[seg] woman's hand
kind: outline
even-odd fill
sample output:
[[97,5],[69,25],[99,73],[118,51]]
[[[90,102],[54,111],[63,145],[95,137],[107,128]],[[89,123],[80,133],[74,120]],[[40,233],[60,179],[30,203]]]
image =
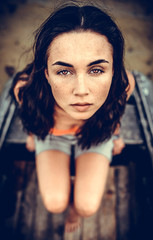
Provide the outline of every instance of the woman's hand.
[[114,135],[114,139],[113,141],[114,145],[113,152],[113,156],[115,155],[119,155],[122,151],[124,149],[125,145],[124,141],[122,137],[120,137],[120,124],[119,122],[116,128],[113,137]]
[[26,140],[26,146],[27,150],[31,152],[35,151],[35,144],[33,135],[29,135]]
[[124,141],[122,137],[120,137],[118,138],[113,140],[114,145],[113,152],[113,156],[116,155],[122,154],[121,153],[123,149],[124,149],[125,145]]

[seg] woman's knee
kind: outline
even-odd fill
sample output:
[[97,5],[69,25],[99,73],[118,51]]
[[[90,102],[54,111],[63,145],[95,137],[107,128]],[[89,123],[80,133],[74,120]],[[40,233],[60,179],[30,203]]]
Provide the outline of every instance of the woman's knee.
[[44,205],[47,210],[52,213],[62,213],[67,208],[69,201],[69,200],[68,196],[63,195],[59,193],[60,194],[47,194],[43,196],[42,195]]
[[93,215],[97,212],[98,209],[100,204],[99,201],[98,201],[95,199],[91,197],[92,198],[86,198],[86,199],[82,197],[83,198],[79,199],[76,198],[74,202],[75,208],[79,215],[83,217],[89,217]]

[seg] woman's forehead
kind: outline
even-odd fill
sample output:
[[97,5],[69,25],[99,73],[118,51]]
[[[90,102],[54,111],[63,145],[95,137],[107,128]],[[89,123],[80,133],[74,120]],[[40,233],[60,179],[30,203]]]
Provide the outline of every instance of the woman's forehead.
[[86,58],[94,57],[92,56],[98,57],[103,56],[109,59],[111,59],[113,54],[113,48],[111,44],[109,42],[106,36],[100,34],[92,31],[74,31],[72,32],[64,33],[57,36],[52,42],[48,50],[48,56],[50,60],[59,58],[64,57],[64,58],[68,58],[70,57],[71,59],[79,57]]

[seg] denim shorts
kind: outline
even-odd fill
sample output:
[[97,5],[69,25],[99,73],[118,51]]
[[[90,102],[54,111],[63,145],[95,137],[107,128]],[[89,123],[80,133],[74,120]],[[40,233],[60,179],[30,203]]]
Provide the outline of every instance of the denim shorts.
[[75,159],[79,157],[81,155],[85,153],[89,153],[89,152],[93,153],[97,153],[103,155],[110,161],[112,160],[113,139],[113,138],[110,139],[106,141],[95,146],[92,146],[88,149],[84,149],[82,150],[81,146],[78,145],[78,141],[76,136],[70,135],[55,136],[55,135],[48,134],[44,140],[38,139],[39,138],[35,137],[35,149],[36,155],[44,151],[51,150],[56,150],[61,151],[69,155],[70,157],[71,153],[71,148],[73,144],[74,146]]

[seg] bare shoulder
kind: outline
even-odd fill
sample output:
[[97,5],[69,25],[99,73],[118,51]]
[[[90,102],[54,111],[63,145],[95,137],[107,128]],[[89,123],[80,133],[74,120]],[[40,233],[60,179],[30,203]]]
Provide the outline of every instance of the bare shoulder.
[[18,80],[16,84],[15,85],[13,90],[14,94],[15,97],[17,102],[20,104],[21,102],[18,95],[19,95],[20,88],[24,86],[27,82],[27,80],[29,76],[27,74],[23,73],[24,74],[20,75]]
[[134,77],[132,73],[128,71],[126,71],[129,82],[129,85],[127,89],[127,100],[129,98],[133,91],[135,87],[135,81]]

